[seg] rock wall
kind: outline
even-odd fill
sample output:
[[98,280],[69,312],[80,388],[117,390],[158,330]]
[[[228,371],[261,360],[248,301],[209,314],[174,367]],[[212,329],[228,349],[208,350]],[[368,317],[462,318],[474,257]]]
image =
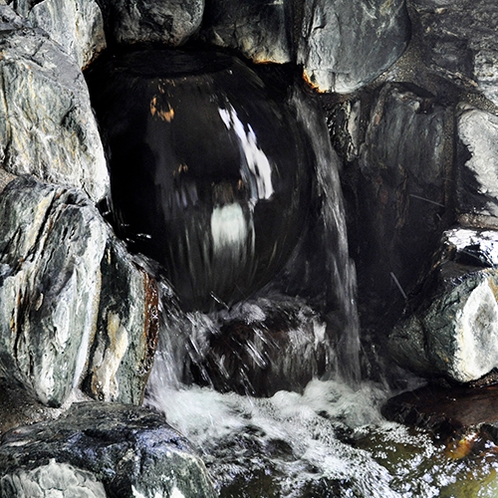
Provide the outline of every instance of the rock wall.
[[[60,462],[49,459],[47,450],[36,468],[15,450],[25,443],[14,434],[37,432],[42,443],[63,427],[77,427],[79,416],[105,417],[110,405],[94,403],[68,412],[62,422],[48,420],[66,411],[74,398],[128,403],[126,425],[135,417],[158,417],[129,405],[141,405],[160,330],[160,303],[153,262],[130,252],[105,219],[110,183],[105,154],[83,73],[107,46],[118,52],[136,46],[224,48],[248,61],[267,65],[254,68],[265,81],[277,82],[273,91],[290,100],[289,82],[297,77],[302,94],[325,112],[331,141],[342,163],[341,178],[345,196],[350,248],[358,273],[358,299],[362,329],[364,375],[373,376],[397,372],[384,366],[393,360],[425,377],[459,383],[488,382],[498,365],[496,316],[498,312],[497,272],[498,166],[495,138],[498,132],[497,50],[498,7],[491,1],[397,0],[310,0],[273,2],[178,1],[70,0],[0,0],[0,381],[6,392],[17,393],[0,413],[0,430],[47,418],[43,425],[8,434],[0,445],[0,488],[5,496],[27,496],[50,475],[84,488],[88,496],[112,495],[116,486],[130,495],[178,490],[186,496],[210,496],[213,490],[189,447],[185,459],[165,462],[144,456],[145,475],[169,476],[173,481],[184,472],[196,475],[194,488],[157,488],[122,469],[100,468],[98,458],[86,463],[74,458],[68,445]],[[305,296],[313,306],[324,296],[327,306],[317,312],[329,314],[330,283],[321,283],[348,259],[327,257],[327,272],[317,276],[314,258],[326,251],[328,239],[321,237],[318,254],[309,249],[299,271],[279,279],[279,290],[295,288],[300,277],[306,283]],[[327,228],[318,221],[308,231],[317,241]],[[43,410],[28,410],[20,416],[21,399]],[[119,423],[104,431],[110,441],[122,427]],[[224,371],[219,374],[221,389],[231,389]],[[321,365],[311,365],[305,378],[321,370]],[[262,382],[257,363],[250,375]],[[253,329],[268,328],[264,319]],[[332,152],[327,155],[334,165],[338,158]],[[68,431],[66,441],[69,445],[75,435]],[[328,210],[331,218],[343,211]],[[16,452],[15,467],[8,459]],[[311,289],[313,280],[323,289]]]

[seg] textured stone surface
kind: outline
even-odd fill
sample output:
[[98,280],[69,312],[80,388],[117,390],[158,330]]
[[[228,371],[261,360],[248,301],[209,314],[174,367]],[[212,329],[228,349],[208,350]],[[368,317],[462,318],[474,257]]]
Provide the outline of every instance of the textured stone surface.
[[407,295],[412,291],[421,273],[429,264],[431,255],[438,245],[447,207],[446,183],[448,162],[451,158],[452,140],[447,141],[445,130],[452,117],[431,95],[424,94],[421,90],[387,83],[379,92],[371,111],[364,141],[360,148],[359,165],[350,203],[350,217],[354,212],[350,235],[352,253],[356,259],[360,298],[364,304],[367,321],[382,316],[385,328],[386,313],[400,313]]
[[286,63],[291,61],[292,53],[292,22],[291,1],[283,0],[279,2],[268,2],[264,0],[244,0],[236,2],[228,0],[212,0],[207,3],[203,20],[203,30],[202,37],[207,41],[217,46],[234,48],[238,50],[248,58],[261,63],[265,62]]
[[141,404],[145,385],[151,368],[156,347],[158,330],[158,291],[156,283],[145,270],[135,263],[126,251],[123,244],[112,238],[108,241],[100,268],[102,276],[101,293],[97,331],[91,349],[87,375],[84,384],[84,390],[94,398],[104,401],[117,401],[123,403]]
[[0,251],[1,285],[0,289],[1,315],[1,377],[12,376],[31,388],[42,403],[56,406],[63,402],[78,379],[86,358],[87,346],[95,327],[100,286],[99,266],[105,246],[106,230],[96,209],[80,194],[60,187],[48,186],[23,178],[9,183],[0,199],[0,210],[3,222],[0,227]]
[[498,117],[493,114],[467,106],[461,106],[457,121],[457,130],[459,139],[457,159],[457,204],[458,213],[462,222],[479,225],[498,226]]
[[215,497],[214,492],[202,462],[194,453],[188,442],[168,425],[162,415],[144,408],[112,403],[87,402],[75,404],[58,420],[18,428],[4,435],[0,448],[0,474],[5,477],[0,481],[2,496],[19,496],[4,494],[10,484],[17,483],[20,475],[32,478],[44,475],[43,486],[47,488],[57,482],[62,488],[59,496],[77,496],[69,492],[75,481],[85,479],[87,488],[94,489],[96,496],[102,496],[98,481],[103,484],[107,497],[129,498],[161,496],[192,498]]
[[104,16],[108,40],[112,39],[116,42],[122,44],[128,44],[150,42],[155,42],[165,44],[169,46],[178,46],[186,42],[197,30],[201,24],[204,8],[204,0],[164,0],[160,1],[148,0],[99,0]]
[[106,498],[104,486],[90,473],[63,463],[57,463],[53,458],[49,463],[28,471],[24,470],[17,470],[10,474],[3,476],[0,480],[0,491],[3,497],[30,498],[53,498],[57,497]]
[[320,92],[349,93],[372,81],[398,59],[406,47],[409,37],[409,20],[404,1],[362,0],[355,2],[348,0],[305,0],[301,34],[298,46],[297,60],[303,67],[305,79]]
[[108,192],[108,175],[102,145],[90,104],[87,88],[79,67],[53,42],[39,30],[32,29],[8,7],[0,6],[0,120],[0,165],[10,173],[19,174],[30,173],[46,181],[82,188],[94,201],[101,198]]
[[417,13],[417,24],[420,24],[423,60],[435,73],[465,88],[480,91],[495,104],[498,104],[498,44],[495,33],[498,22],[498,4],[488,0],[459,0],[450,2],[442,0],[410,0]]
[[441,258],[426,283],[418,305],[414,312],[398,325],[389,338],[391,352],[401,365],[423,375],[436,375],[461,383],[476,381],[498,367],[498,274],[493,262],[497,257],[496,242],[497,234],[491,235],[490,231],[484,232],[480,242],[478,232],[451,230],[443,236]]
[[17,13],[29,19],[33,26],[41,28],[48,33],[51,39],[59,44],[67,54],[71,56],[80,68],[85,67],[96,57],[98,53],[106,47],[103,18],[100,8],[96,0],[44,0],[36,2],[29,0],[18,0],[13,4]]

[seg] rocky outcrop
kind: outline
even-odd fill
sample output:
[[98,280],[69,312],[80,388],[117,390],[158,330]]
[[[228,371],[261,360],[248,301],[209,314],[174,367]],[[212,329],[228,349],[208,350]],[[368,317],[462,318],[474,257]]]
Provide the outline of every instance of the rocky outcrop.
[[471,224],[479,226],[498,226],[498,117],[494,114],[462,104],[457,121],[458,142],[457,169],[457,208],[460,221],[464,224]]
[[170,46],[179,46],[186,42],[200,27],[204,9],[204,0],[168,0],[159,2],[151,0],[99,0],[104,16],[108,40],[121,44],[145,43],[150,42],[164,44]]
[[443,377],[453,382],[466,383],[478,380],[498,367],[498,303],[497,299],[498,277],[496,262],[498,258],[498,234],[493,231],[479,231],[455,229],[445,233],[442,243],[442,254],[424,288],[421,304],[403,321],[395,328],[389,339],[390,350],[394,358],[403,366],[423,375],[433,377]]
[[[29,178],[20,178],[10,182],[0,196],[0,211],[3,221],[0,228],[0,299],[1,305],[0,328],[0,377],[18,382],[43,404],[57,407],[65,401],[74,387],[78,386],[88,360],[91,380],[89,392],[96,397],[140,403],[155,347],[158,315],[157,293],[153,279],[125,253],[122,243],[118,243],[96,209],[81,192],[57,186],[43,184]],[[95,337],[89,360],[88,353]]]
[[19,428],[6,434],[0,445],[0,494],[6,497],[54,496],[49,490],[57,489],[57,496],[76,496],[76,490],[90,497],[118,496],[124,498],[143,496],[163,496],[191,498],[213,498],[215,494],[202,461],[197,457],[188,442],[167,424],[163,416],[144,408],[118,404],[92,402],[75,404],[58,420]]
[[391,1],[375,0],[374,2],[363,0],[352,2],[348,0],[305,0],[300,38],[298,44],[297,63],[302,64],[305,79],[320,92],[350,93],[372,81],[397,60],[406,48],[410,35],[409,20],[404,1],[400,0]]
[[217,46],[228,47],[239,50],[244,56],[258,63],[287,63],[292,60],[293,52],[292,38],[293,30],[292,6],[290,1],[270,2],[263,0],[245,0],[234,2],[227,0],[215,0],[207,3],[203,20],[204,31],[201,35],[203,39]]
[[91,107],[87,87],[79,67],[52,41],[40,30],[32,29],[27,22],[13,12],[9,7],[0,6],[0,22],[2,27],[0,34],[0,165],[10,173],[19,174],[31,174],[45,181],[81,188],[96,202],[108,193],[108,175],[102,145]]
[[28,0],[18,0],[13,2],[13,6],[18,14],[28,19],[34,27],[40,28],[49,34],[50,38],[61,46],[67,54],[71,56],[79,67],[83,68],[89,65],[92,61],[106,46],[102,13],[96,0],[44,0],[36,2]]
[[494,35],[498,21],[498,5],[487,0],[459,0],[450,2],[445,0],[409,0],[416,14],[416,22],[420,27],[420,37],[422,41],[422,58],[426,65],[436,74],[466,89],[479,91],[496,105],[498,104],[498,44]]
[[350,208],[355,214],[354,224],[350,231],[351,249],[357,263],[360,298],[368,309],[366,321],[382,315],[385,324],[386,314],[395,310],[399,313],[438,244],[441,230],[445,223],[445,213],[452,211],[448,203],[447,172],[451,166],[452,139],[448,139],[447,128],[452,121],[451,111],[438,104],[435,98],[421,89],[393,84],[387,84],[381,88],[372,106],[364,139],[355,139],[356,143],[360,142],[358,163],[348,166],[354,173]]
[[106,241],[106,231],[95,209],[82,195],[62,188],[44,185],[30,180],[21,179],[10,182],[0,198],[0,209],[3,221],[0,230],[0,244],[2,283],[0,288],[1,316],[1,372],[3,377],[11,376],[32,390],[44,404],[58,406],[66,399],[79,377],[86,359],[88,344],[95,328],[100,287],[99,267]]

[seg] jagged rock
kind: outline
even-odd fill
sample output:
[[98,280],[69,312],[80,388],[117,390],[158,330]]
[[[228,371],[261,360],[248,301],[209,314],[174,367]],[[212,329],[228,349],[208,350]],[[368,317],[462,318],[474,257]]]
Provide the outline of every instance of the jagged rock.
[[389,348],[394,358],[404,367],[423,375],[444,377],[454,382],[465,383],[479,380],[498,366],[498,305],[497,301],[498,275],[494,262],[498,259],[498,233],[488,231],[482,232],[456,229],[444,233],[441,257],[418,297],[420,301],[411,315],[397,325],[389,339]]
[[494,103],[498,105],[498,44],[495,33],[498,22],[498,5],[488,0],[459,0],[450,2],[443,0],[410,0],[417,18],[417,25],[421,25],[422,57],[427,66],[438,75],[448,79],[458,85],[471,90],[478,90]]
[[94,398],[104,401],[115,401],[132,404],[141,404],[145,387],[152,364],[157,342],[158,328],[158,291],[156,282],[144,269],[135,263],[126,251],[123,244],[113,238],[109,239],[101,265],[102,285],[97,331],[91,349],[87,375],[84,384],[84,390]]
[[112,39],[119,44],[128,44],[150,42],[156,42],[171,46],[179,46],[186,42],[198,29],[201,23],[204,10],[204,0],[164,0],[159,2],[151,0],[99,0],[104,16],[108,40]]
[[457,159],[457,207],[461,222],[468,224],[498,226],[498,117],[487,112],[462,105],[457,120],[457,128],[459,139]]
[[154,280],[125,251],[122,243],[118,242],[96,209],[82,193],[57,186],[41,184],[32,179],[22,177],[9,183],[0,197],[0,211],[2,218],[0,229],[0,377],[19,382],[45,405],[60,406],[78,383],[88,360],[88,394],[108,400],[140,403],[155,349],[158,317],[158,298]]
[[350,229],[350,248],[356,259],[360,300],[368,307],[365,320],[382,316],[384,330],[386,325],[387,313],[394,313],[397,317],[403,308],[406,297],[411,291],[438,245],[441,231],[445,224],[445,213],[452,210],[447,207],[447,172],[451,159],[452,141],[446,138],[446,127],[454,117],[432,97],[420,89],[387,83],[381,90],[372,108],[364,141],[360,148],[360,156],[354,185],[350,188],[354,190],[350,208],[354,215],[353,225]]
[[379,0],[372,1],[364,0],[353,2],[346,0],[305,0],[301,34],[298,46],[297,62],[303,65],[304,77],[314,87],[321,92],[349,93],[372,81],[397,60],[406,48],[410,34],[410,24],[404,0],[389,1]]
[[25,17],[36,27],[41,28],[49,34],[50,38],[59,44],[67,54],[71,56],[80,68],[86,67],[106,46],[102,13],[96,0],[44,0],[36,2],[29,0],[18,0],[13,4],[16,12]]
[[233,48],[238,50],[248,58],[259,63],[271,62],[276,63],[286,63],[291,61],[292,53],[292,7],[290,1],[270,2],[263,0],[245,0],[234,2],[227,0],[215,0],[207,3],[203,20],[204,31],[202,37],[214,45]]
[[96,210],[82,194],[59,187],[44,185],[29,179],[12,180],[0,197],[0,211],[2,218],[0,229],[0,247],[1,281],[0,293],[1,311],[0,356],[2,377],[11,376],[30,388],[43,403],[56,406],[63,402],[78,379],[86,359],[88,343],[95,327],[100,286],[99,267],[106,241],[106,230]]
[[30,28],[29,23],[16,14],[10,7],[0,5],[0,165],[9,172],[15,174],[32,174],[45,181],[82,188],[93,200],[100,200],[108,191],[108,176],[102,145],[90,103],[87,87],[79,67],[52,41],[40,30]]
[[[191,498],[215,497],[215,494],[202,461],[197,457],[188,442],[167,424],[163,416],[147,409],[128,405],[92,402],[72,404],[70,409],[56,421],[44,422],[15,429],[4,435],[0,448],[0,493],[7,498],[20,496],[14,492],[22,485],[20,478],[28,477],[42,485],[45,492],[52,486],[59,485],[59,496],[76,496],[69,491],[75,486],[76,479],[97,496],[128,498],[143,496],[163,496]],[[105,490],[104,496],[100,482]]]

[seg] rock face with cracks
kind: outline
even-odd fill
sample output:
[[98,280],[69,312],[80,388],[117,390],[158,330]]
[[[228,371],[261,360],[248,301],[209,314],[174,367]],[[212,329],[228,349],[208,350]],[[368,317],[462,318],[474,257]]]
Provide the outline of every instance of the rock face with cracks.
[[108,191],[108,175],[102,145],[90,103],[88,92],[83,76],[78,65],[41,31],[33,28],[9,7],[0,5],[0,113],[0,165],[9,172],[15,174],[31,174],[45,181],[82,188],[94,202],[104,197]]
[[79,191],[41,183],[31,178],[20,178],[10,182],[0,196],[0,211],[2,218],[0,229],[0,373],[2,378],[14,380],[30,392],[45,405],[58,406],[64,403],[73,388],[78,386],[88,360],[89,394],[101,399],[140,403],[154,352],[157,332],[157,295],[154,282],[144,269],[132,261],[91,202]]

